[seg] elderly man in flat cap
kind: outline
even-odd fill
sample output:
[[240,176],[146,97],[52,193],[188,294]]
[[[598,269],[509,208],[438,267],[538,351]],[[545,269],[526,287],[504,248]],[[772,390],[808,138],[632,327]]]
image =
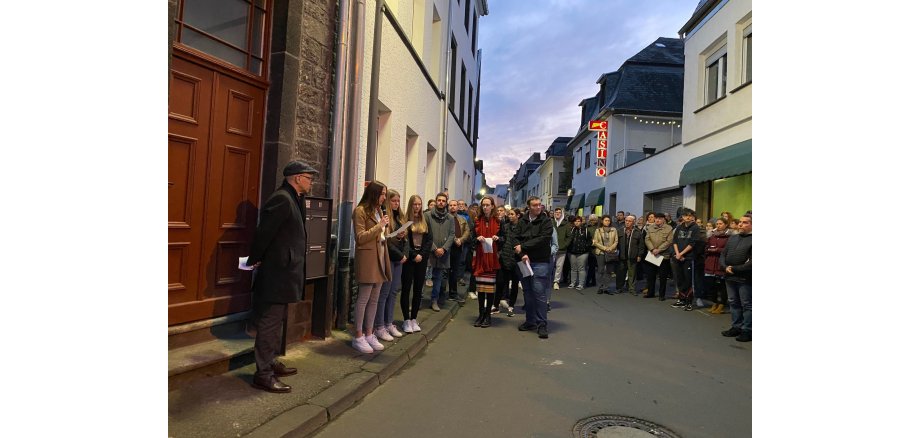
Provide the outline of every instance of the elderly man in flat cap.
[[260,217],[247,264],[257,268],[252,289],[257,313],[255,322],[257,330],[254,349],[257,368],[252,385],[256,388],[275,393],[290,392],[292,388],[277,378],[296,374],[297,369],[287,367],[275,358],[282,347],[282,330],[287,304],[298,301],[304,288],[305,274],[305,260],[304,201],[302,196],[309,193],[314,179],[318,171],[304,161],[296,160],[287,164],[283,170],[284,180],[279,188],[268,197],[261,210]]

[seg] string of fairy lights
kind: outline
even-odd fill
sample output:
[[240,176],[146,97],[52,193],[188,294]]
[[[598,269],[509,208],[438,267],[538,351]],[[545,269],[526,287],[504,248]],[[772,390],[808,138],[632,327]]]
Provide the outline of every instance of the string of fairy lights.
[[669,121],[651,120],[641,119],[634,115],[633,119],[641,123],[647,124],[662,125],[676,125],[677,128],[680,128],[682,126],[676,121]]

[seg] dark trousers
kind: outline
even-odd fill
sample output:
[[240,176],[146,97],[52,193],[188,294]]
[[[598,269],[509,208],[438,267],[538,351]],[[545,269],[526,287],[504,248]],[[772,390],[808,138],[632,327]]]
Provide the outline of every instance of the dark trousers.
[[287,305],[275,303],[258,303],[258,317],[256,321],[257,333],[254,346],[254,351],[257,368],[255,378],[262,380],[270,378],[273,374],[272,366],[282,347],[283,324],[286,313]]
[[710,300],[717,304],[721,304],[725,306],[729,306],[727,291],[724,279],[721,277],[710,275],[706,275],[704,282],[706,286],[707,295]]
[[589,251],[586,266],[587,277],[586,284],[582,287],[591,287],[597,285],[596,280],[597,259],[593,251]]
[[[419,311],[423,290],[423,286],[426,273],[427,264],[427,260],[417,263],[412,260],[410,260],[403,264],[403,269],[401,277],[402,285],[402,291],[400,294],[400,305],[404,320],[416,319]],[[410,290],[412,293],[411,308],[409,304],[410,298]]]
[[690,255],[683,260],[679,261],[672,257],[671,260],[674,267],[675,281],[675,285],[678,291],[678,297],[685,300],[691,299],[694,297],[703,297],[702,272],[703,262]]
[[462,272],[464,264],[462,248],[452,244],[450,252],[450,270],[448,282],[448,298],[458,298],[458,281]]
[[656,280],[660,282],[658,289],[658,296],[663,299],[666,297],[667,281],[671,268],[669,261],[663,261],[659,267],[649,262],[643,262],[646,269],[646,278],[648,291],[647,296],[655,296]]
[[[509,306],[513,307],[516,303],[519,285],[519,279],[515,267],[508,269],[501,268],[497,273],[496,280],[496,296],[498,300],[504,299],[508,300]],[[509,279],[511,284],[510,289],[509,288]]]
[[627,260],[621,257],[618,262],[615,263],[613,269],[615,276],[615,287],[617,291],[622,292],[625,290],[625,285],[627,274]]

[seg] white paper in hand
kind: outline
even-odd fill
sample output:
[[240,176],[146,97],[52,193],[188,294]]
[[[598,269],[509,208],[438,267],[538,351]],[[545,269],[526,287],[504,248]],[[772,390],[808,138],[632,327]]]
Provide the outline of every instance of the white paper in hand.
[[660,256],[655,256],[652,252],[648,252],[646,257],[645,260],[655,265],[656,266],[660,266],[663,260],[663,256],[659,255]]
[[521,261],[517,263],[517,265],[521,273],[522,278],[532,276],[533,272],[528,260],[526,261]]
[[411,221],[407,221],[406,223],[402,225],[399,229],[385,236],[388,238],[393,237],[402,232],[406,230],[410,226],[411,226],[413,222]]
[[491,238],[485,238],[482,242],[483,249],[484,253],[493,253],[493,239]]
[[248,260],[248,256],[244,257],[239,257],[239,264],[238,269],[243,270],[250,271],[254,269],[254,266],[247,266]]

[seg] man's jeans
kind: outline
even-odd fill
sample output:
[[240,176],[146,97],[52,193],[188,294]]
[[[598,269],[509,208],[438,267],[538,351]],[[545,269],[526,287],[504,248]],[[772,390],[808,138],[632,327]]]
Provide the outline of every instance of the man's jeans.
[[431,304],[438,303],[440,289],[443,278],[443,274],[444,268],[440,268],[432,267],[432,277],[433,285],[431,293]]
[[751,282],[739,282],[726,279],[725,284],[727,290],[732,319],[732,327],[739,328],[744,331],[751,331],[752,299],[751,293],[752,289]]
[[551,265],[548,261],[541,263],[531,263],[531,267],[534,273],[532,276],[525,277],[521,280],[523,288],[525,302],[526,316],[525,323],[529,325],[545,325],[547,321],[547,292],[551,287]]

